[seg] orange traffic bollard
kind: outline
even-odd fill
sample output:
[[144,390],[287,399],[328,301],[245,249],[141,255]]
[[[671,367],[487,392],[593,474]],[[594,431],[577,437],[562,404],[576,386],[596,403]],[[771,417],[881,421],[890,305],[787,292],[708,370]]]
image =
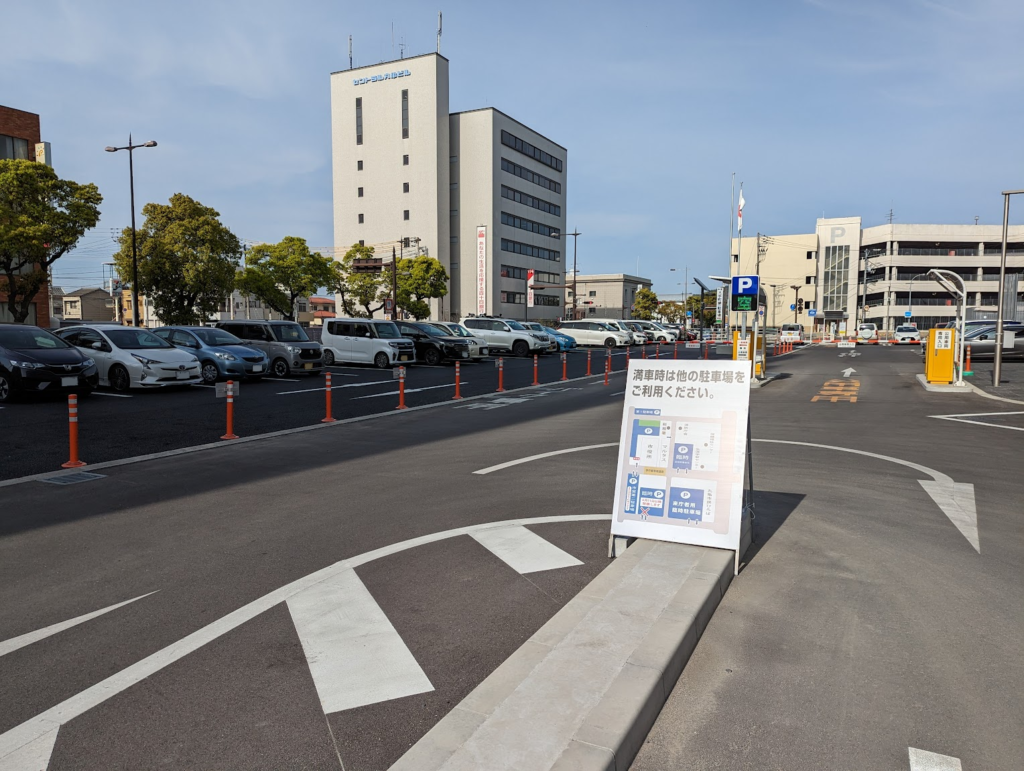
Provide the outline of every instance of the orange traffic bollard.
[[534,365],[533,367],[534,377],[532,385],[536,386],[539,385],[538,372],[538,355],[534,354]]
[[968,344],[966,347],[965,358],[965,365],[962,374],[966,376],[974,375],[971,366],[971,345]]
[[399,366],[399,403],[396,409],[406,409],[405,398],[405,367]]
[[591,376],[592,372],[591,371],[591,351],[592,350],[588,349],[587,354],[587,376]]
[[233,433],[233,392],[234,384],[232,380],[228,380],[226,384],[227,420],[226,434],[221,437],[222,440],[232,440],[239,437]]
[[562,365],[562,374],[561,381],[567,381],[567,357],[565,353],[561,353]]
[[631,348],[630,344],[627,344],[627,362],[631,357]]
[[332,377],[329,371],[326,374],[326,386],[325,390],[326,396],[326,416],[321,422],[326,423],[335,422],[335,420],[332,416]]
[[505,390],[503,386],[503,358],[499,357],[497,361],[498,375],[498,385],[497,392],[504,392]]
[[642,354],[641,358],[646,360],[646,345],[645,343],[642,347]]
[[677,359],[678,357],[678,340],[674,342],[673,349],[673,359]]
[[61,464],[63,468],[75,468],[87,465],[78,458],[78,403],[76,394],[69,394],[68,398],[69,420],[69,459],[66,463]]
[[455,362],[455,393],[452,400],[459,400],[463,398],[460,392],[460,362]]
[[610,352],[607,358],[604,375],[604,384],[605,386],[609,385],[609,375],[611,367],[611,357]]

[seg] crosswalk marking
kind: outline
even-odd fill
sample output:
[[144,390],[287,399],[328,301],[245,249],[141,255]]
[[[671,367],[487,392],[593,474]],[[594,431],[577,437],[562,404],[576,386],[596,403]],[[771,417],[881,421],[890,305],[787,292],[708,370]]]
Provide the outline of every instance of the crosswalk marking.
[[325,714],[331,713],[434,690],[433,686],[379,605],[353,570],[348,569],[289,598],[287,604],[300,639]]
[[482,530],[470,534],[474,539],[519,573],[523,574],[579,565],[584,563],[521,525]]
[[957,758],[909,747],[909,756],[910,771],[962,771],[961,761]]

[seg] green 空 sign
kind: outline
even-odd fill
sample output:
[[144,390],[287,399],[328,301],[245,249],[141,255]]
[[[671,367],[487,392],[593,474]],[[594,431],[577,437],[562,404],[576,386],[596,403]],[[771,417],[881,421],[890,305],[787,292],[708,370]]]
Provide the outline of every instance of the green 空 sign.
[[756,295],[732,295],[731,311],[751,311],[755,310],[754,304],[756,299]]

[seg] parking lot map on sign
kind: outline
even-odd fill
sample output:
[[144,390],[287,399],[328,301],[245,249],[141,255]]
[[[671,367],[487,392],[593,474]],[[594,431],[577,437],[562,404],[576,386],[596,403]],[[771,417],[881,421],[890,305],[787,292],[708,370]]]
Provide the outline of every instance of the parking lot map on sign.
[[630,360],[627,377],[612,526],[613,534],[733,549],[739,546],[749,401],[749,361],[670,361]]

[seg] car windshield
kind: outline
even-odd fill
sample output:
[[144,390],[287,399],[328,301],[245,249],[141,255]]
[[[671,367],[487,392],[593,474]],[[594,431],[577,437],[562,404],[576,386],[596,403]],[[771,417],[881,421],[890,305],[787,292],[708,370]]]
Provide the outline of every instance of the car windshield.
[[917,328],[910,326],[901,326],[895,331],[905,333],[912,333],[917,332]]
[[522,324],[517,321],[509,319],[503,319],[504,322],[512,329],[523,331],[525,329]]
[[273,333],[276,339],[281,342],[299,342],[310,341],[302,327],[296,323],[290,324],[278,324],[272,325]]
[[964,339],[975,338],[984,334],[989,334],[995,332],[995,327],[981,327],[972,329],[964,335]]
[[115,347],[126,350],[151,349],[170,349],[174,347],[159,337],[143,329],[112,329],[103,331]]
[[402,337],[396,325],[390,322],[383,322],[381,323],[376,323],[375,326],[378,337],[382,339],[398,339]]
[[560,335],[565,336],[564,334],[557,331],[551,328],[547,327],[542,327],[542,330],[549,335],[556,336]]
[[238,345],[242,342],[239,338],[232,334],[223,330],[214,328],[191,329],[190,331],[204,343],[211,346],[230,345]]
[[439,333],[442,336],[452,336],[452,332],[446,327],[439,324],[425,324],[424,327],[428,327],[427,332],[437,337],[435,333]]
[[457,324],[450,324],[445,327],[450,330],[450,334],[455,336],[468,338],[473,336],[471,332],[461,325]]
[[795,331],[799,331],[801,328],[797,325],[782,325],[782,331],[786,331],[788,332]]
[[70,348],[71,346],[63,340],[44,330],[40,329],[13,327],[0,327],[0,346],[12,350],[27,350],[60,349]]

